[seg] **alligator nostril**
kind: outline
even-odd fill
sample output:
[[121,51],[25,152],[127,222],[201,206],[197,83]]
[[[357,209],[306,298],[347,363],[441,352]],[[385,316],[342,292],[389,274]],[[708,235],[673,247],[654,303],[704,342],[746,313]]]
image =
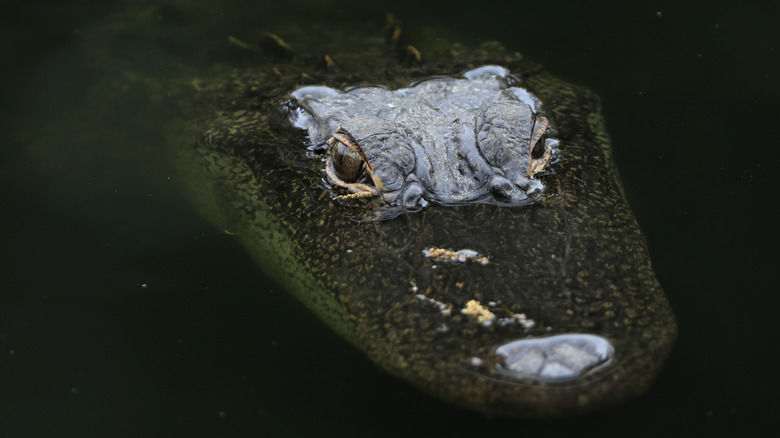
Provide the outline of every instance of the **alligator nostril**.
[[336,142],[333,148],[333,167],[337,176],[344,181],[348,183],[353,183],[358,181],[365,172],[364,167],[364,163],[359,154],[340,142]]
[[611,361],[615,354],[614,348],[608,340],[600,336],[584,334],[563,334],[541,338],[534,338],[511,341],[501,345],[495,350],[495,354],[501,357],[503,364],[498,366],[498,370],[503,373],[518,378],[542,381],[563,381],[576,379]]

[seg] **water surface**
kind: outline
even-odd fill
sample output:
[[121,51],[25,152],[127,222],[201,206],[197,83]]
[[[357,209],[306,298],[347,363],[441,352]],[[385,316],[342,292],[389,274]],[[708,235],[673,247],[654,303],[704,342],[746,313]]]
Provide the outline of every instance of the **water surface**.
[[589,86],[601,96],[619,168],[631,206],[648,238],[654,266],[681,325],[677,345],[655,386],[645,396],[610,411],[554,422],[492,421],[441,403],[381,372],[264,277],[229,235],[205,222],[179,191],[163,128],[177,116],[176,96],[165,83],[252,62],[252,55],[224,42],[228,34],[252,43],[265,28],[325,19],[341,26],[372,20],[381,23],[388,8],[365,3],[301,2],[267,5],[250,2],[95,2],[84,0],[67,5],[12,2],[3,15],[0,176],[3,205],[0,216],[3,225],[0,303],[0,430],[3,436],[445,436],[527,434],[623,436],[689,435],[739,431],[756,433],[778,423],[776,368],[766,355],[779,340],[774,315],[778,303],[777,250],[778,194],[773,191],[780,161],[774,128],[780,121],[776,30],[777,2],[756,2],[734,11],[726,1],[702,9],[673,2],[614,7],[591,1],[525,5],[509,2],[479,8],[398,2],[391,8],[408,27],[410,38],[435,37],[472,44],[494,39],[540,63],[560,78]]

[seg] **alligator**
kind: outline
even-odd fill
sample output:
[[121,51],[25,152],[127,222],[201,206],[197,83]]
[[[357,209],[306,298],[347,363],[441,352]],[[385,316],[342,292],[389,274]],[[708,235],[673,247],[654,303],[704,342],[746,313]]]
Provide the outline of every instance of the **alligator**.
[[491,416],[547,418],[588,412],[632,399],[647,390],[665,362],[676,336],[676,320],[651,266],[646,241],[627,204],[613,160],[598,97],[588,89],[559,80],[531,61],[493,41],[471,48],[458,44],[421,42],[413,47],[399,38],[400,28],[392,24],[387,35],[333,26],[283,29],[265,37],[254,66],[237,68],[216,79],[195,81],[184,106],[183,135],[177,134],[177,155],[191,195],[207,216],[238,238],[263,270],[381,368],[443,400]]

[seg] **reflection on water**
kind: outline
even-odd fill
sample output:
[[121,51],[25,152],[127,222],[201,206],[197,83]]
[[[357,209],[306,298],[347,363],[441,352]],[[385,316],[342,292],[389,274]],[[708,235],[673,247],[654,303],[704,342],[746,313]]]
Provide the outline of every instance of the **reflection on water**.
[[[229,35],[252,43],[263,29],[327,18],[340,27],[370,17],[381,25],[386,8],[357,2],[349,7],[335,2],[232,3],[147,2],[111,5],[85,1],[33,11],[18,3],[7,15],[1,54],[18,68],[4,69],[2,117],[3,286],[0,304],[0,428],[11,436],[236,435],[463,435],[476,427],[491,434],[517,430],[517,422],[491,421],[440,403],[382,373],[328,331],[258,271],[230,236],[206,223],[181,196],[167,147],[167,129],[176,119],[182,83],[256,61],[256,54],[226,42]],[[523,422],[524,431],[584,431],[614,436],[755,426],[776,414],[769,400],[773,388],[759,379],[766,366],[761,356],[767,333],[775,333],[769,314],[779,282],[762,274],[776,266],[771,236],[778,198],[761,193],[778,167],[777,151],[760,149],[775,143],[761,127],[776,125],[777,59],[769,42],[780,39],[740,30],[773,28],[764,16],[745,7],[752,20],[736,18],[717,5],[703,12],[680,6],[613,9],[560,1],[556,4],[514,5],[496,10],[437,8],[425,12],[416,4],[399,4],[395,13],[405,21],[410,40],[436,35],[447,41],[497,39],[542,63],[562,78],[591,86],[602,96],[619,166],[632,207],[647,234],[656,269],[680,322],[680,339],[664,373],[648,395],[612,411],[553,423]]]

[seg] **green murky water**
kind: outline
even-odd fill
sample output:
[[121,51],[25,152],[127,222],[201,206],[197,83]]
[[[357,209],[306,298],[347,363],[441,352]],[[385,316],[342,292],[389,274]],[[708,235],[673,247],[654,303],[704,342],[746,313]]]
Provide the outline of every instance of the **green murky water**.
[[[426,6],[404,1],[392,6],[327,2],[256,3],[98,2],[81,1],[64,6],[12,2],[2,17],[2,82],[0,172],[2,243],[0,306],[0,436],[446,436],[526,434],[640,436],[709,434],[777,426],[775,367],[765,357],[778,340],[774,314],[780,285],[776,277],[778,196],[773,190],[780,161],[774,128],[778,123],[778,32],[772,30],[778,2],[756,2],[734,11],[725,1],[702,9],[671,2],[617,7],[597,3],[515,4]],[[252,42],[264,28],[326,19],[341,27],[368,20],[381,23],[388,9],[402,18],[413,38],[434,35],[471,43],[495,39],[544,65],[558,77],[593,88],[602,98],[619,168],[633,210],[647,235],[656,271],[681,325],[677,345],[656,385],[642,398],[611,411],[555,422],[492,421],[438,402],[384,374],[263,277],[233,239],[205,222],[179,192],[161,129],[177,112],[169,81],[208,74],[215,65],[251,64],[251,54],[225,43],[227,34]]]

